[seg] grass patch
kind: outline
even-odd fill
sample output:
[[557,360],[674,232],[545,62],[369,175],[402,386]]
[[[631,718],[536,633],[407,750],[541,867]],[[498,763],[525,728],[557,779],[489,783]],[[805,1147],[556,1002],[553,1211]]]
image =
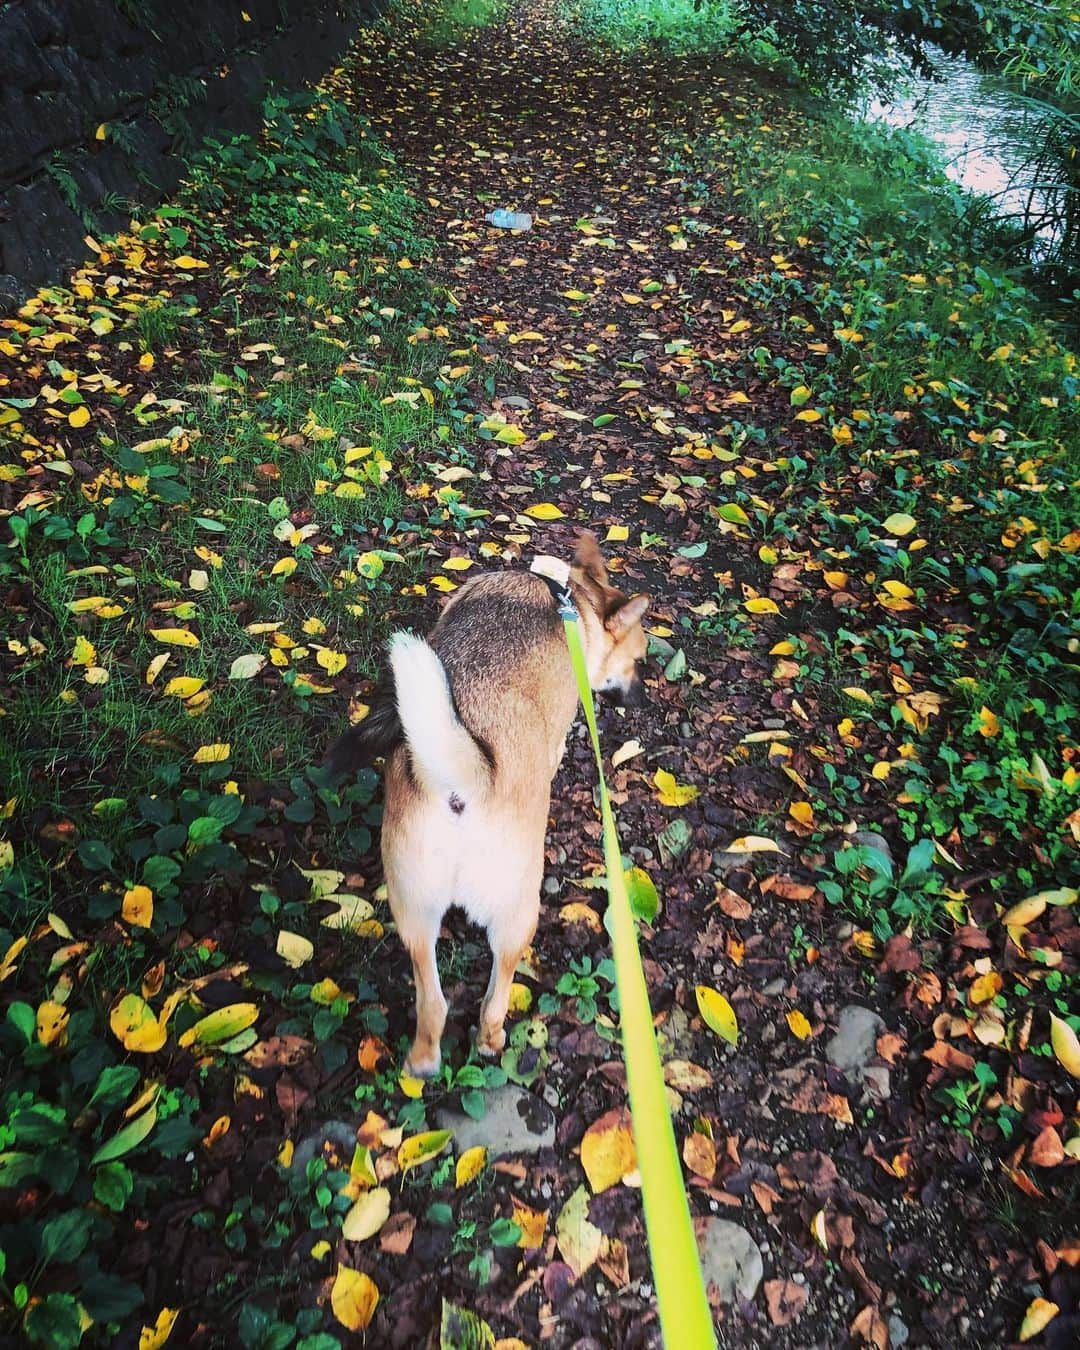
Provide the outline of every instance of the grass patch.
[[[282,934],[321,935],[310,888],[297,869],[334,859],[349,867],[369,850],[379,817],[373,773],[342,787],[316,767],[404,597],[426,592],[425,541],[463,504],[458,490],[420,479],[449,462],[470,463],[471,417],[460,397],[472,353],[448,350],[453,307],[420,273],[428,249],[419,208],[390,157],[349,109],[343,75],[316,92],[267,98],[263,135],[208,144],[178,199],[108,240],[68,286],[44,290],[0,328],[0,487],[6,493],[0,568],[10,624],[0,705],[0,968],[7,1017],[0,1024],[0,1187],[18,1187],[29,1203],[0,1219],[0,1328],[35,1344],[107,1343],[140,1311],[144,1292],[116,1269],[135,1223],[198,1173],[178,1161],[208,1135],[217,1087],[233,1075],[203,1056],[203,1093],[144,1075],[147,1052],[193,1028],[210,1009],[195,991],[255,963],[247,997],[276,1006],[332,1073],[360,1032],[387,1028],[365,971],[382,938],[371,902],[362,896],[335,942],[360,997],[314,997],[273,954]],[[326,1223],[316,1175],[302,1174],[260,1200],[245,1196],[225,1222],[202,1210],[191,1221],[236,1253],[248,1227],[279,1250],[294,1221]],[[270,1344],[255,1324],[268,1316],[224,1285],[217,1291],[246,1344]],[[256,1042],[243,1017],[227,1039],[236,1057]],[[135,1009],[150,1037],[126,1031],[117,1008]],[[307,1307],[295,1324],[310,1335],[324,1312]]]

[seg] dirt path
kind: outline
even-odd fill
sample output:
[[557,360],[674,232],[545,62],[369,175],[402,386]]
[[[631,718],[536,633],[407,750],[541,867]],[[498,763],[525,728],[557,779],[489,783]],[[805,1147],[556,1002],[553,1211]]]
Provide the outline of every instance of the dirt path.
[[[446,538],[447,545],[482,562],[478,543],[495,540],[506,557],[565,551],[572,523],[598,531],[627,586],[651,590],[660,667],[681,651],[666,679],[655,671],[646,712],[603,719],[607,752],[637,738],[645,752],[613,773],[625,847],[654,875],[664,912],[642,943],[667,1054],[700,1067],[679,1090],[678,1139],[711,1130],[714,1143],[690,1169],[693,1210],[741,1224],[764,1255],[764,1291],[721,1312],[724,1344],[803,1347],[854,1344],[1003,1344],[1018,1321],[1020,1287],[1006,1287],[1007,1243],[987,1222],[982,1171],[965,1144],[925,1112],[915,1040],[925,1019],[915,976],[921,960],[902,939],[884,960],[867,961],[799,858],[801,826],[787,811],[819,768],[810,747],[833,736],[775,674],[770,648],[789,631],[831,622],[828,605],[792,567],[771,571],[746,533],[729,529],[713,510],[734,474],[759,475],[763,496],[784,495],[783,474],[761,472],[760,461],[798,452],[803,428],[763,390],[754,418],[770,432],[755,461],[732,453],[731,417],[740,410],[725,377],[757,342],[775,343],[776,316],[758,309],[751,288],[770,251],[671,164],[672,146],[711,118],[755,116],[746,78],[696,63],[619,62],[589,49],[559,21],[556,5],[539,0],[455,50],[434,51],[384,37],[370,44],[357,86],[373,122],[429,198],[442,245],[435,267],[486,339],[487,382],[476,389],[483,413],[522,431],[519,445],[488,440],[477,477],[457,483],[469,505],[490,513],[476,529]],[[563,1346],[656,1344],[637,1197],[621,1186],[593,1200],[591,1220],[626,1245],[626,1267],[613,1258],[576,1283],[551,1239],[517,1269],[509,1262],[476,1294],[434,1269],[420,1272],[416,1305],[432,1307],[435,1290],[486,1315],[498,1333]],[[590,1123],[624,1102],[623,1074],[613,1045],[565,1004],[553,1020],[543,1095],[556,1106],[557,1151],[509,1174],[519,1198],[557,1213],[581,1179],[574,1153]],[[547,989],[572,959],[603,959],[598,897],[576,884],[601,858],[587,750],[580,737],[559,778],[537,962]],[[847,1004],[878,1011],[858,1068],[830,1065],[826,1049]],[[729,1051],[695,1018],[695,984],[721,988],[738,1011],[739,1049]],[[481,216],[498,205],[535,213],[536,229],[516,237],[488,230]],[[684,810],[662,806],[649,780],[659,768],[701,792]],[[717,598],[772,598],[741,630],[719,623]],[[778,868],[726,850],[735,838],[758,833],[779,841]],[[550,526],[522,513],[541,502],[562,513]],[[469,969],[469,1007],[482,973]]]

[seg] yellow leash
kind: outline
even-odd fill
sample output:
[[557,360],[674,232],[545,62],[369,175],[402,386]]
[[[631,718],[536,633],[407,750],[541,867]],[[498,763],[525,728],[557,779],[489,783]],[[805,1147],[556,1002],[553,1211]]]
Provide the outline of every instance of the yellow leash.
[[652,1270],[663,1337],[667,1350],[715,1350],[716,1342],[671,1119],[632,911],[625,882],[620,845],[604,774],[592,693],[588,679],[578,614],[569,590],[569,567],[558,559],[536,558],[531,569],[550,583],[564,623],[567,643],[597,765],[607,886],[624,1058]]

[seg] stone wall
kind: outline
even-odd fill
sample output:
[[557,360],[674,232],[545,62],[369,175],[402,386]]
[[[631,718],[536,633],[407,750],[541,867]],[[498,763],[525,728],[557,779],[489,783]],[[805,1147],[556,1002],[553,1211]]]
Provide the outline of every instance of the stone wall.
[[380,0],[0,0],[0,50],[4,57],[0,87],[0,310],[20,299],[36,286],[59,278],[87,253],[83,240],[88,231],[116,228],[128,219],[131,201],[153,201],[175,188],[183,168],[183,155],[205,137],[256,129],[261,97],[268,82],[294,87],[317,78],[333,65],[362,19],[376,12]]

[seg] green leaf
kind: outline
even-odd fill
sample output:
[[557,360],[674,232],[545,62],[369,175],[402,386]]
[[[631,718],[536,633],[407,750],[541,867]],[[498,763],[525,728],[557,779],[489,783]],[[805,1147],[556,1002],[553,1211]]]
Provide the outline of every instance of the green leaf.
[[616,415],[612,414],[602,414],[594,418],[592,422],[593,427],[598,428],[605,426],[614,421]]
[[78,856],[85,867],[93,871],[109,870],[112,866],[114,856],[112,850],[102,840],[90,839],[82,842],[78,848]]
[[46,1346],[50,1350],[68,1350],[79,1345],[82,1338],[82,1320],[77,1300],[70,1294],[51,1293],[27,1310],[23,1323],[24,1330],[32,1342]]
[[93,1189],[95,1198],[115,1213],[120,1213],[133,1192],[133,1179],[130,1171],[122,1162],[114,1161],[102,1165],[94,1176]]
[[151,1133],[157,1120],[158,1107],[156,1102],[144,1112],[132,1120],[101,1146],[90,1159],[90,1165],[94,1166],[117,1159],[132,1151]]
[[687,660],[684,652],[680,647],[670,659],[664,669],[664,678],[670,682],[675,682],[679,680],[687,673]]
[[743,508],[736,503],[724,503],[716,508],[716,514],[722,519],[730,523],[749,525],[750,520]]
[[440,1350],[493,1350],[495,1343],[494,1333],[488,1324],[474,1312],[450,1304],[443,1300],[440,1332]]
[[37,1155],[22,1151],[8,1151],[0,1153],[0,1188],[15,1187],[37,1172]]
[[34,1008],[25,1002],[17,1001],[9,1005],[6,1014],[6,1019],[23,1034],[27,1044],[32,1044],[36,1036],[36,1016]]
[[87,1108],[97,1106],[100,1112],[125,1101],[139,1081],[140,1071],[132,1065],[113,1065],[104,1069],[99,1076],[93,1092],[87,1104]]
[[90,1238],[92,1219],[88,1210],[80,1208],[63,1212],[47,1222],[42,1231],[39,1244],[39,1256],[42,1263],[48,1263],[57,1258],[65,1264],[76,1261],[85,1248]]
[[634,867],[625,871],[624,876],[628,896],[632,911],[636,917],[648,923],[652,922],[659,910],[659,899],[656,887],[648,873],[640,867]]

